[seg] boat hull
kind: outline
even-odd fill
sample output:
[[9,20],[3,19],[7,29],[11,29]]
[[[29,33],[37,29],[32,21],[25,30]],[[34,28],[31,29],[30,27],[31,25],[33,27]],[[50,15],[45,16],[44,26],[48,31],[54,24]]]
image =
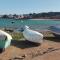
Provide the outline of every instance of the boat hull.
[[52,34],[56,37],[59,37],[60,39],[60,35],[55,33]]
[[32,32],[33,33],[29,32],[23,32],[23,36],[24,36],[26,40],[31,41],[29,42],[40,43],[40,45],[43,41],[43,34],[39,33],[39,36],[36,32],[35,34],[36,30],[34,33]]
[[0,50],[4,50],[8,47],[9,47],[12,39],[11,35],[1,30],[0,31]]
[[53,34],[55,37],[60,37],[60,25],[59,27],[57,26],[52,26],[51,25],[50,30]]

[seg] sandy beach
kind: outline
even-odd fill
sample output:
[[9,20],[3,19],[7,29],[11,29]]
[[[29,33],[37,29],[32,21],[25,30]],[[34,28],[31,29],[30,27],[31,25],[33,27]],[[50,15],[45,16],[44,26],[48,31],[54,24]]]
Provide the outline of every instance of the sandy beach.
[[45,32],[47,31],[41,33],[44,34],[44,40],[43,38],[44,42],[40,45],[39,45],[32,43],[28,41],[23,41],[25,40],[21,41],[18,41],[14,40],[11,42],[11,46],[4,51],[5,52],[0,53],[0,60],[60,60],[60,39],[57,38],[53,36],[54,35],[50,32]]

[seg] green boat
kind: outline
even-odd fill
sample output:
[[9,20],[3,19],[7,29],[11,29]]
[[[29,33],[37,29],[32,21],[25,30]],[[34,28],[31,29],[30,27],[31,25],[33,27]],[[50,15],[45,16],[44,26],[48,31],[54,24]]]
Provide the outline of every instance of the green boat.
[[0,31],[0,50],[2,51],[6,49],[8,47],[9,47],[12,39],[11,35],[1,30]]

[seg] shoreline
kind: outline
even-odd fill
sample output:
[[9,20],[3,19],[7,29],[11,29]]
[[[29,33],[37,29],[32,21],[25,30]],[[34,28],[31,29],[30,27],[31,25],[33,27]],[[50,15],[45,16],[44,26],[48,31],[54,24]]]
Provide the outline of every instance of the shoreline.
[[[32,19],[14,19],[14,20],[55,20],[55,21],[60,21],[60,19],[44,19],[43,17],[42,19],[39,18],[32,18]],[[0,18],[0,19],[11,19],[11,18]],[[13,19],[13,18],[12,19]]]
[[60,21],[60,19],[27,19],[30,20],[51,20]]

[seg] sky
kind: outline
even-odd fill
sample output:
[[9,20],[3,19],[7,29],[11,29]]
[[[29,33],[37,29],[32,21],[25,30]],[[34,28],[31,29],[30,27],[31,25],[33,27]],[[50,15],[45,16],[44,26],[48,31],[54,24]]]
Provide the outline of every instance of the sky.
[[47,12],[60,12],[60,0],[0,0],[0,14],[23,14],[34,13]]

